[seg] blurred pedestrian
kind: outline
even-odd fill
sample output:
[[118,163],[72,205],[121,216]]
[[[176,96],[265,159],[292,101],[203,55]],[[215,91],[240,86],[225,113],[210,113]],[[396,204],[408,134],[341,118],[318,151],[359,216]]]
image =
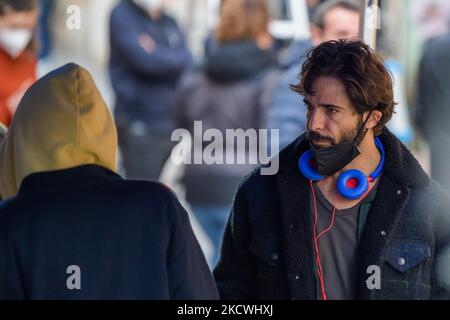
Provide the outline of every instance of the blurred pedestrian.
[[[273,73],[276,68],[276,58],[272,48],[273,41],[268,32],[269,12],[264,0],[227,0],[222,6],[219,24],[215,31],[212,44],[203,64],[199,69],[185,75],[180,82],[175,113],[178,127],[187,129],[194,135],[194,121],[202,121],[203,130],[216,129],[225,135],[226,129],[258,129],[265,126],[265,115],[268,103],[267,95],[269,88],[278,77]],[[195,215],[214,244],[215,255],[210,262],[210,267],[215,265],[225,224],[227,220],[235,189],[240,179],[256,166],[248,164],[217,164],[209,165],[204,163],[199,165],[187,165],[183,179],[187,200],[191,206]],[[245,145],[236,146],[232,151],[245,149],[246,160],[250,152]],[[194,144],[205,144],[201,141],[194,141]],[[202,139],[197,136],[193,139]]]
[[431,158],[431,176],[450,191],[450,171],[448,163],[450,156],[450,50],[450,32],[448,34],[429,40],[425,48],[420,64],[418,76],[417,95],[417,100],[415,114],[415,121],[424,137],[428,142],[430,146]]
[[163,166],[173,146],[170,140],[170,136],[174,128],[172,113],[176,85],[182,72],[191,64],[191,56],[186,45],[184,37],[175,21],[164,12],[164,0],[121,0],[112,12],[110,24],[110,33],[111,53],[109,66],[111,80],[116,96],[115,117],[118,128],[119,142],[125,173],[128,178],[145,179],[158,179]]
[[297,138],[306,128],[305,110],[305,105],[295,92],[290,89],[290,85],[298,81],[299,71],[304,60],[304,54],[312,45],[316,46],[325,41],[341,39],[346,39],[357,38],[359,34],[360,5],[358,1],[352,0],[330,0],[322,3],[314,10],[314,14],[311,25],[312,43],[308,41],[297,41],[292,44],[281,64],[283,68],[283,74],[274,92],[268,115],[268,129],[280,129],[280,150],[284,148]]
[[0,0],[0,122],[7,126],[9,126],[18,104],[21,98],[30,85],[36,80],[37,46],[35,32],[38,16],[38,8],[35,0]]
[[308,10],[308,14],[311,20],[313,18],[316,10],[319,5],[328,0],[306,0],[306,2]]
[[69,64],[54,71],[41,79],[27,91],[18,108],[16,116],[0,149],[0,193],[4,201],[0,205],[0,299],[213,299],[217,297],[215,285],[202,252],[194,236],[186,213],[173,193],[159,183],[143,181],[128,181],[115,174],[117,141],[116,129],[110,113],[88,71],[74,64]]

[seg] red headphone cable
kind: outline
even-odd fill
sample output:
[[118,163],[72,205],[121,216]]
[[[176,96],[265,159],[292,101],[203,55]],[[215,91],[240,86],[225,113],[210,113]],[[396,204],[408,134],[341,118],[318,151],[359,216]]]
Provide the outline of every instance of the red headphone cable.
[[313,196],[314,212],[315,219],[314,224],[314,228],[313,232],[315,249],[316,253],[316,260],[318,277],[320,282],[322,298],[323,300],[327,300],[323,272],[322,264],[321,264],[319,248],[318,243],[319,238],[331,230],[334,225],[335,216],[336,212],[336,207],[337,206],[333,205],[332,220],[330,226],[323,231],[317,236],[318,213],[317,206],[315,191],[313,186],[313,182],[314,181],[310,180],[310,185],[312,192]]

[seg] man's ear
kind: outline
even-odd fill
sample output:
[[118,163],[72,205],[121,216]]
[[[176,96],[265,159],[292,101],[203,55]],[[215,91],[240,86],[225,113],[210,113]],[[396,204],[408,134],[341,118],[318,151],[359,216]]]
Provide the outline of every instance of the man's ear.
[[313,24],[311,24],[310,27],[311,36],[311,40],[314,46],[316,46],[322,43],[322,38],[323,30],[319,27]]
[[369,118],[366,124],[366,129],[372,129],[376,127],[381,120],[382,116],[382,112],[378,110],[373,110],[371,113]]

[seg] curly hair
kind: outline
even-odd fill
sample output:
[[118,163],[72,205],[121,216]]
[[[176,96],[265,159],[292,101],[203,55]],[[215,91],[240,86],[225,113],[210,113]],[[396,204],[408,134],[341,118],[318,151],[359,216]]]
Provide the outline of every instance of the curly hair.
[[219,42],[224,42],[246,40],[253,40],[262,33],[267,31],[270,17],[266,0],[224,0],[222,4],[219,23],[215,33],[215,39]]
[[385,125],[392,117],[396,103],[394,102],[393,85],[392,75],[384,66],[382,58],[367,45],[359,40],[333,40],[321,44],[316,47],[309,50],[306,55],[306,59],[302,67],[300,77],[300,83],[296,85],[290,85],[292,90],[304,96],[315,94],[312,89],[314,83],[317,78],[321,76],[333,77],[341,81],[349,98],[358,114],[362,115],[365,112],[377,110],[381,112],[382,116],[379,123],[374,129],[376,135],[380,134],[382,129]]

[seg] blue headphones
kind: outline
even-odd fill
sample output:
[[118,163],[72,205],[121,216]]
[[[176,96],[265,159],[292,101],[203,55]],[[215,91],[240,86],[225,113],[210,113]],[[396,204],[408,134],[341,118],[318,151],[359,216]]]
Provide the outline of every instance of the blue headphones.
[[[342,173],[339,178],[337,184],[338,191],[342,197],[351,200],[356,200],[366,195],[369,188],[369,184],[377,179],[381,173],[385,162],[385,150],[380,140],[377,136],[375,139],[375,143],[381,154],[381,160],[375,171],[368,177],[361,171],[356,169],[348,170]],[[313,159],[313,154],[310,149],[302,155],[298,161],[298,167],[303,176],[309,180],[314,181],[324,180],[325,176],[319,174],[313,167],[311,163]]]

